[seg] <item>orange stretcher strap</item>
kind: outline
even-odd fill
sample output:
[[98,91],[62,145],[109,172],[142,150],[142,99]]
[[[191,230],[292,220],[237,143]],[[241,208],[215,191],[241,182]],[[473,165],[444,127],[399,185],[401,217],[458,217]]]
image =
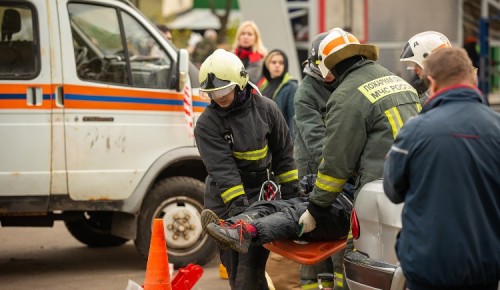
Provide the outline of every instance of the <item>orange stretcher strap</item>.
[[310,242],[306,244],[300,244],[290,240],[284,240],[267,243],[262,246],[268,250],[274,252],[301,264],[312,265],[319,263],[332,255],[345,248],[346,244],[346,240],[344,239],[339,240],[322,242]]

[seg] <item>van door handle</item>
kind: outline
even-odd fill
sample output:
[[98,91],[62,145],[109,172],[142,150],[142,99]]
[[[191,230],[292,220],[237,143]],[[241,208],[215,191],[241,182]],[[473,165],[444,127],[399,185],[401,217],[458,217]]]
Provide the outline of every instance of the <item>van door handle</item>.
[[64,107],[64,95],[63,86],[57,86],[55,92],[55,103],[57,107]]
[[28,86],[26,95],[27,101],[27,105],[30,106],[41,106],[43,102],[43,92],[41,87],[29,87]]

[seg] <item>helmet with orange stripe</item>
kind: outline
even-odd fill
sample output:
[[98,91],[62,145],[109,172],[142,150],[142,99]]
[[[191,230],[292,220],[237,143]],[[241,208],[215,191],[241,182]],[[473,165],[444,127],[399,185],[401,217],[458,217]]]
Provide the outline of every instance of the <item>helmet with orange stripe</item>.
[[359,55],[368,58],[366,59],[377,60],[378,58],[378,49],[375,45],[360,44],[359,40],[353,35],[340,28],[333,28],[321,42],[319,46],[319,54],[320,62],[318,66],[323,76],[325,78],[329,71],[342,61],[353,56]]
[[434,31],[424,31],[426,32],[419,33],[410,38],[403,49],[400,57],[400,61],[404,62],[408,62],[408,69],[412,71],[415,67],[415,64],[419,66],[423,69],[423,65],[424,59],[434,51],[441,48],[447,47],[451,47],[451,43],[447,37],[441,33]]

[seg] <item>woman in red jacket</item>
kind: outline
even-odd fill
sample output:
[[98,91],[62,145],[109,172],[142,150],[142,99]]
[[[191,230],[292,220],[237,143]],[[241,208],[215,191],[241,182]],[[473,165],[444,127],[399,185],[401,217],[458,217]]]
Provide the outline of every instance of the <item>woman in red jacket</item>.
[[236,33],[235,41],[233,45],[234,52],[242,61],[249,76],[249,81],[256,85],[262,76],[263,59],[267,54],[267,49],[263,46],[260,32],[256,24],[252,21],[244,21],[239,27]]

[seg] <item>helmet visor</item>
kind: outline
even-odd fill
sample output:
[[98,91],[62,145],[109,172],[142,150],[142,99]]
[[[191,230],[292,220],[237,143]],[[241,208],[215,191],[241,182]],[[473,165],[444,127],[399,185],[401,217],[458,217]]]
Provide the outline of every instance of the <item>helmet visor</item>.
[[207,91],[201,91],[200,89],[200,96],[205,99],[208,99],[216,101],[217,100],[225,96],[235,89],[236,85],[236,83],[225,88],[217,90]]
[[410,58],[414,56],[414,55],[413,51],[409,42],[407,42],[400,56],[400,60],[402,60]]
[[406,61],[407,65],[407,70],[414,70],[416,64],[412,58],[414,57],[414,55],[413,51],[409,42],[407,42],[400,56],[400,61]]
[[200,85],[200,89],[203,91],[207,91],[218,90],[222,88],[227,87],[232,82],[225,80],[220,79],[213,73],[208,73],[207,78],[203,81],[202,81]]

